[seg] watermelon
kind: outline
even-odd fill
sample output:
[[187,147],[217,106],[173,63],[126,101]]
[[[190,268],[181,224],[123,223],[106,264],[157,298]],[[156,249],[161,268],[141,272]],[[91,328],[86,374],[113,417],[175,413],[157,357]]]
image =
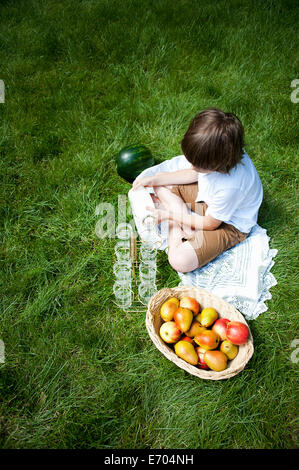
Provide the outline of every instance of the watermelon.
[[116,158],[117,171],[119,175],[127,181],[132,183],[141,172],[147,168],[154,166],[155,162],[150,150],[146,146],[135,144],[137,145],[129,145],[121,149]]

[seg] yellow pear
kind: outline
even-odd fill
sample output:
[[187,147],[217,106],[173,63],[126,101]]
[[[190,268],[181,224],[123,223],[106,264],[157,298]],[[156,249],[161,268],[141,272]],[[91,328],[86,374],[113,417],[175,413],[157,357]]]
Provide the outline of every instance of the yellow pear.
[[192,310],[195,316],[196,315],[197,315],[200,309],[200,306],[196,299],[192,297],[184,296],[180,301],[180,305],[182,308],[186,308]]
[[217,348],[219,344],[220,338],[214,331],[206,329],[206,330],[200,332],[194,339],[195,343],[199,345],[201,347],[207,350],[212,350]]
[[205,330],[206,330],[206,328],[201,326],[201,324],[197,321],[194,320],[191,325],[190,329],[189,330],[185,332],[186,336],[193,338],[199,334],[201,332]]
[[215,351],[207,351],[204,355],[204,360],[207,365],[211,370],[219,372],[226,369],[227,367],[227,356],[221,351],[216,350],[218,351],[213,350]]
[[195,365],[197,365],[198,361],[198,356],[195,350],[195,349],[191,343],[187,341],[181,340],[176,343],[174,347],[176,355],[184,360],[190,364]]
[[165,322],[172,321],[174,316],[174,312],[176,311],[179,306],[179,299],[172,297],[163,303],[160,310],[160,315],[161,317]]
[[218,318],[218,314],[216,310],[213,308],[208,307],[203,309],[200,314],[200,322],[202,326],[207,327],[211,326],[217,319]]
[[220,347],[220,351],[222,351],[228,358],[230,360],[234,359],[237,356],[238,352],[238,346],[233,344],[229,341],[228,340],[224,340],[221,344]]
[[174,316],[174,320],[178,327],[182,332],[185,332],[189,330],[191,326],[194,317],[193,316],[193,312],[189,309],[180,307],[175,311]]

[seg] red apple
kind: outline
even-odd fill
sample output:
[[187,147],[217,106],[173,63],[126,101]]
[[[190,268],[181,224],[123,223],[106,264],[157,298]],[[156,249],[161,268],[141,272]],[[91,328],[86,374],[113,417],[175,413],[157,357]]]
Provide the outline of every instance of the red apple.
[[181,335],[181,330],[179,329],[174,321],[170,321],[162,324],[160,328],[160,335],[163,340],[167,343],[174,343],[178,341]]
[[248,340],[249,334],[249,330],[247,326],[243,323],[236,321],[232,321],[227,325],[226,336],[227,340],[236,345],[240,345],[244,344]]
[[226,339],[226,332],[228,323],[231,321],[225,318],[219,318],[214,324],[212,327],[212,330],[218,334],[220,337],[222,342],[223,341]]
[[199,368],[204,370],[208,370],[209,368],[204,360],[204,355],[206,351],[205,349],[200,347],[196,347],[196,352],[198,356],[198,366]]

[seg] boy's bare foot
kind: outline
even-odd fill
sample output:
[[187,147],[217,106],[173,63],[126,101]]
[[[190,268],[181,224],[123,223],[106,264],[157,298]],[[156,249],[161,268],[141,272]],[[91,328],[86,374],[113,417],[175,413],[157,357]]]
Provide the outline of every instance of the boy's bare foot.
[[[183,233],[184,239],[185,240],[187,240],[193,236],[195,232],[195,230],[189,227],[182,224],[181,223],[180,227]],[[154,193],[150,193],[150,195],[154,203],[155,208],[158,208],[163,209],[164,206],[163,205],[160,199]]]
[[189,239],[187,238],[191,238],[194,235],[195,231],[195,230],[190,228],[183,225],[181,225],[181,228],[183,232],[184,236],[184,238]]

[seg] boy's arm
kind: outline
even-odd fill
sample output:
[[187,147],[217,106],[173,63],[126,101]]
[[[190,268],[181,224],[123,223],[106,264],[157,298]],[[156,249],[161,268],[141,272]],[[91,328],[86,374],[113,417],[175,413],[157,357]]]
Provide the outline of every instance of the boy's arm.
[[222,221],[218,219],[216,219],[209,215],[202,216],[198,214],[187,215],[181,216],[174,213],[169,213],[169,219],[178,223],[182,223],[189,226],[195,230],[215,230],[221,225]]
[[161,172],[155,175],[148,177],[138,179],[138,178],[134,181],[132,189],[136,189],[141,186],[164,186],[176,184],[187,184],[197,182],[198,178],[198,172],[191,168],[189,169],[180,170],[172,172]]
[[221,225],[222,221],[218,219],[216,219],[209,215],[202,216],[198,214],[178,214],[174,212],[164,208],[155,209],[151,207],[147,207],[148,210],[152,211],[157,218],[159,223],[164,220],[167,220],[179,223],[180,224],[186,225],[196,230],[215,230]]

